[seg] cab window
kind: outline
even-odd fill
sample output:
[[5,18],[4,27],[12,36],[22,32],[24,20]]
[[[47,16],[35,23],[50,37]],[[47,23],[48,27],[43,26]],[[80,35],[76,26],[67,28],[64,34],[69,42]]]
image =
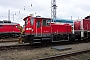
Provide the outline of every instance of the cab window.
[[42,26],[47,26],[47,20],[43,19],[45,20],[42,20]]
[[28,19],[25,20],[25,25],[27,25]]
[[50,26],[50,21],[52,20],[48,20],[44,19],[42,21],[42,26]]
[[38,20],[36,24],[39,29],[40,26],[40,20]]
[[2,26],[4,25],[0,25],[0,28],[4,27]]
[[31,25],[35,24],[34,23],[34,18],[31,18]]
[[14,25],[12,25],[12,28],[14,28]]

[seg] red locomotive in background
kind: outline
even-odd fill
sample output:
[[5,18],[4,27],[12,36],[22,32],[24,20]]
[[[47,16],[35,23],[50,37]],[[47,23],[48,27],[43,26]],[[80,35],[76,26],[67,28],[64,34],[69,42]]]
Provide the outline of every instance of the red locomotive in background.
[[21,24],[10,22],[12,21],[4,20],[2,21],[0,21],[0,38],[5,38],[12,37],[16,37],[20,36],[20,29],[18,28],[20,25]]
[[90,16],[86,16],[88,17],[85,17],[85,19],[82,19],[74,22],[74,28],[75,32],[74,30],[76,38],[77,39],[81,40],[79,39],[84,40],[89,40],[90,38],[90,26],[89,28],[90,24]]
[[[90,37],[90,26],[89,28],[90,24],[90,19],[87,18],[90,18],[90,17],[83,19],[80,21],[75,21],[72,28],[72,25],[68,24],[69,23],[63,24],[58,24],[50,22],[53,20],[50,18],[36,17],[28,16],[26,17],[23,19],[25,21],[24,32],[24,36],[23,34],[24,40],[24,42],[31,43],[29,44],[40,43],[44,43],[45,42],[46,43],[51,42],[55,42],[68,41],[72,42],[73,41],[77,41],[75,40],[79,41],[87,39],[87,41]],[[73,31],[72,29],[73,27]]]

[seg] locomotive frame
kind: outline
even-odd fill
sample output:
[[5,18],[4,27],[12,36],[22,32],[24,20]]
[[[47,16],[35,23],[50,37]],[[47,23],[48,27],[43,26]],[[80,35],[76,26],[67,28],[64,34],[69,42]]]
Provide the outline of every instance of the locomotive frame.
[[[79,29],[75,29],[77,28],[75,22],[74,23],[74,27],[75,25],[74,30],[73,30],[72,30],[72,26],[68,24],[60,25],[62,24],[56,24],[51,22],[52,19],[49,18],[37,17],[28,16],[23,19],[25,22],[24,31],[24,35],[21,36],[21,38],[24,38],[23,42],[26,43],[30,43],[32,45],[36,43],[42,43],[57,42],[66,41],[73,42],[78,41],[85,40],[85,41],[90,39],[90,29],[87,30],[83,28],[86,28],[81,25],[83,24],[80,25],[83,27],[79,27]],[[88,23],[86,21],[83,25]],[[87,21],[89,22],[88,25],[89,26],[90,21]],[[75,32],[73,33],[72,31],[73,31]],[[85,20],[84,18],[83,21]]]

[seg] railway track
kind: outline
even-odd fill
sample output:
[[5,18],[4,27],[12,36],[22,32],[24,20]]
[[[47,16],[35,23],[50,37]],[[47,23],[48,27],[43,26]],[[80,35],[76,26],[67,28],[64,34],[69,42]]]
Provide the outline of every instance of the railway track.
[[[89,51],[90,47],[87,47],[89,44],[90,43],[80,43],[78,44],[69,44],[69,46],[72,46],[72,50],[71,48],[68,52],[68,50],[60,51],[53,49],[51,49],[51,46],[55,46],[56,45],[57,47],[58,44],[50,45],[43,46],[42,47],[40,43],[40,45],[37,44],[32,46],[28,44],[26,45],[20,45],[10,46],[6,46],[0,47],[0,52],[2,60],[3,59],[11,59],[9,58],[8,57],[6,54],[7,51],[7,54],[10,54],[10,56],[8,56],[12,58],[12,53],[13,55],[14,53],[13,57],[14,56],[13,58],[16,59],[17,59],[18,56],[18,59],[21,58],[21,60],[26,57],[26,58],[28,60],[32,59],[32,60],[36,59],[37,60],[72,60],[70,59],[74,60],[78,60],[80,59],[76,57],[77,55],[82,54],[88,52],[90,52],[90,49]],[[19,54],[22,55],[22,56],[17,55]],[[64,46],[62,45],[64,44],[60,45],[59,43],[60,46]],[[80,47],[82,47],[84,48],[79,49],[81,48]],[[69,47],[66,45],[65,45],[65,46]],[[27,56],[28,56],[30,57],[28,58]],[[87,46],[85,47],[82,46]],[[27,54],[27,55],[23,55],[26,54]],[[25,56],[25,57],[21,57],[24,56]],[[87,59],[89,59],[88,57]],[[74,50],[75,49],[77,50]],[[5,57],[7,58],[4,58]],[[44,58],[45,57],[47,58]]]
[[0,43],[9,42],[18,42],[20,40],[17,38],[2,38],[4,39],[0,39]]
[[33,47],[29,45],[13,45],[11,46],[4,46],[0,47],[0,50],[3,50],[1,51],[6,50],[12,50],[19,49],[17,50],[24,49],[30,49],[30,50],[34,48],[35,47]]
[[[88,50],[84,50],[73,52],[67,53],[54,56],[47,57],[43,58],[39,58],[38,60],[79,60],[85,59],[86,60],[90,60],[90,53],[90,49],[86,49]],[[85,58],[86,57],[82,57],[82,59],[79,57],[77,59],[77,55],[82,55],[86,53],[89,53],[88,55],[88,59],[87,57]]]
[[[25,43],[19,44],[18,41],[20,40],[16,39],[3,39],[3,41],[0,41],[0,50],[11,49],[19,49],[27,47],[25,48],[32,48],[30,49],[37,48],[41,48],[46,47],[57,46],[68,45],[79,44],[79,42],[75,42],[73,43],[63,42],[53,43],[42,45],[44,44],[38,44],[30,45],[29,43]],[[81,43],[85,43],[87,42],[82,42],[84,41],[80,42]]]

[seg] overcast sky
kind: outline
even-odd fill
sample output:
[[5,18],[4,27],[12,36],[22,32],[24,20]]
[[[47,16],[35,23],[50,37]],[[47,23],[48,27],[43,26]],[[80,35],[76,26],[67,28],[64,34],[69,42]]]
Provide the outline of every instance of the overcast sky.
[[[34,16],[39,15],[43,17],[51,17],[51,0],[0,0],[0,20],[8,20],[8,10],[10,10],[10,20],[21,24],[21,25],[25,24],[23,22],[23,18],[27,16],[27,15],[34,14]],[[90,0],[56,0],[57,8],[57,18],[60,18],[71,19],[71,15],[73,20],[75,19],[78,19],[78,17],[81,18],[82,17],[83,18],[88,15],[90,15]],[[13,13],[14,15],[14,21],[13,18]]]

